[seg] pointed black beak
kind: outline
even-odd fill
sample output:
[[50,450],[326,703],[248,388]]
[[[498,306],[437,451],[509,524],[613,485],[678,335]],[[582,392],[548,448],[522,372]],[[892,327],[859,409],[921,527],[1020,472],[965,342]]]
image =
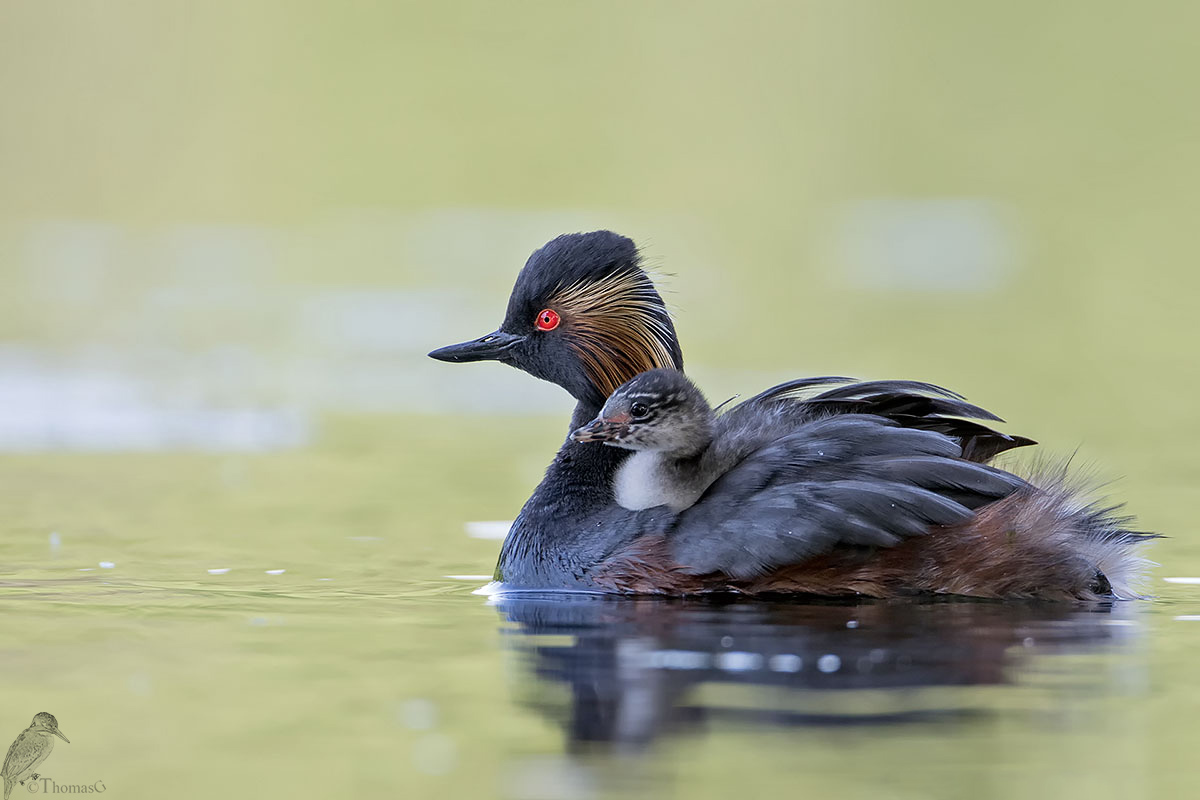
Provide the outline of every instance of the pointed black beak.
[[524,340],[525,337],[511,334],[498,330],[477,339],[436,349],[428,354],[431,358],[442,361],[456,363],[490,360],[497,360],[505,353]]

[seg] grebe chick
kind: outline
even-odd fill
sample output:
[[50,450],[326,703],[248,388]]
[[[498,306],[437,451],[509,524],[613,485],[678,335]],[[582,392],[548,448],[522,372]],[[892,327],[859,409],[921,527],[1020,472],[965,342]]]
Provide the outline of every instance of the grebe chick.
[[700,390],[678,370],[662,368],[642,373],[617,389],[609,398],[595,420],[571,433],[571,438],[578,442],[596,442],[635,451],[618,469],[613,480],[614,498],[625,509],[638,510],[664,505],[678,512],[692,506],[727,467],[719,457],[719,448],[712,447],[716,415]]

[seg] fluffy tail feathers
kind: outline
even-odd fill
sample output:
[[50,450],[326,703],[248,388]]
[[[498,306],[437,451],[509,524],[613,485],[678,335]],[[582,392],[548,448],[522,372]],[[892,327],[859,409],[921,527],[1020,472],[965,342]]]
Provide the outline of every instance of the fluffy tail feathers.
[[1085,600],[1140,598],[1139,583],[1151,563],[1140,552],[1144,543],[1159,536],[1130,529],[1131,518],[1120,514],[1120,507],[1105,505],[1077,480],[1069,478],[1065,467],[1040,470],[1027,487],[979,509],[973,519],[961,524],[932,530],[887,549],[839,550],[729,588],[754,594],[783,592],[828,595],[856,595],[883,598],[911,595],[949,595],[1001,599]]
[[1120,514],[1120,506],[1108,506],[1090,498],[1088,492],[1067,480],[1064,472],[1048,476],[1002,500],[980,509],[975,519],[953,532],[936,532],[924,538],[930,554],[947,560],[925,573],[929,591],[985,597],[1095,600],[1108,598],[1133,599],[1140,597],[1138,584],[1151,563],[1140,552],[1143,543],[1158,536],[1131,530],[1131,518]]

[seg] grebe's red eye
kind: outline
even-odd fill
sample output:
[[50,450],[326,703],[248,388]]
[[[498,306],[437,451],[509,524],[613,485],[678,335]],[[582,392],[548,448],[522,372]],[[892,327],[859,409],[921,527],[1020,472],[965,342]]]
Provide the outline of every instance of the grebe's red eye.
[[544,331],[551,331],[558,327],[560,323],[560,317],[558,313],[551,309],[544,309],[536,316],[535,324],[538,329]]

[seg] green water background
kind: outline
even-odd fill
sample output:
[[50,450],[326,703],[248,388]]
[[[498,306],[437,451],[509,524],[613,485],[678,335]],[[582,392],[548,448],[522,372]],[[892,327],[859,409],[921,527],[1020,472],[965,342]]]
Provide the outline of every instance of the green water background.
[[[0,339],[6,349],[70,375],[85,356],[136,370],[157,402],[298,409],[309,426],[300,446],[261,453],[61,446],[0,455],[1,736],[15,735],[36,711],[52,711],[68,736],[42,770],[60,783],[104,781],[113,797],[523,796],[522,769],[564,751],[558,724],[518,703],[519,672],[501,645],[500,620],[458,575],[490,574],[499,543],[466,536],[465,522],[512,518],[562,438],[569,400],[495,365],[425,365],[425,349],[491,331],[527,252],[561,231],[612,227],[636,238],[666,280],[688,363],[715,399],[800,373],[919,378],[949,386],[1003,415],[1015,430],[1093,470],[1147,529],[1166,532],[1141,610],[1137,679],[1123,691],[1080,700],[1076,725],[1037,726],[1022,712],[967,731],[787,733],[732,729],[662,743],[652,762],[659,797],[802,792],[843,797],[1180,796],[1195,790],[1197,587],[1162,580],[1200,574],[1200,546],[1190,509],[1200,498],[1195,446],[1200,110],[1196,97],[1198,9],[1191,4],[709,3],[375,5],[371,4],[8,2],[0,12]],[[856,271],[846,250],[858,209],[881,198],[893,203],[964,201],[1004,235],[998,268],[962,288],[880,285]],[[341,341],[288,326],[294,309],[330,291],[401,298],[395,325],[406,336],[368,347],[343,374]],[[1019,710],[1057,703],[1043,688],[962,689],[978,706]],[[84,256],[55,257],[57,241],[83,232]],[[229,350],[253,355],[253,367],[227,374]],[[184,385],[198,363],[221,378]],[[244,249],[205,251],[211,236]]]

